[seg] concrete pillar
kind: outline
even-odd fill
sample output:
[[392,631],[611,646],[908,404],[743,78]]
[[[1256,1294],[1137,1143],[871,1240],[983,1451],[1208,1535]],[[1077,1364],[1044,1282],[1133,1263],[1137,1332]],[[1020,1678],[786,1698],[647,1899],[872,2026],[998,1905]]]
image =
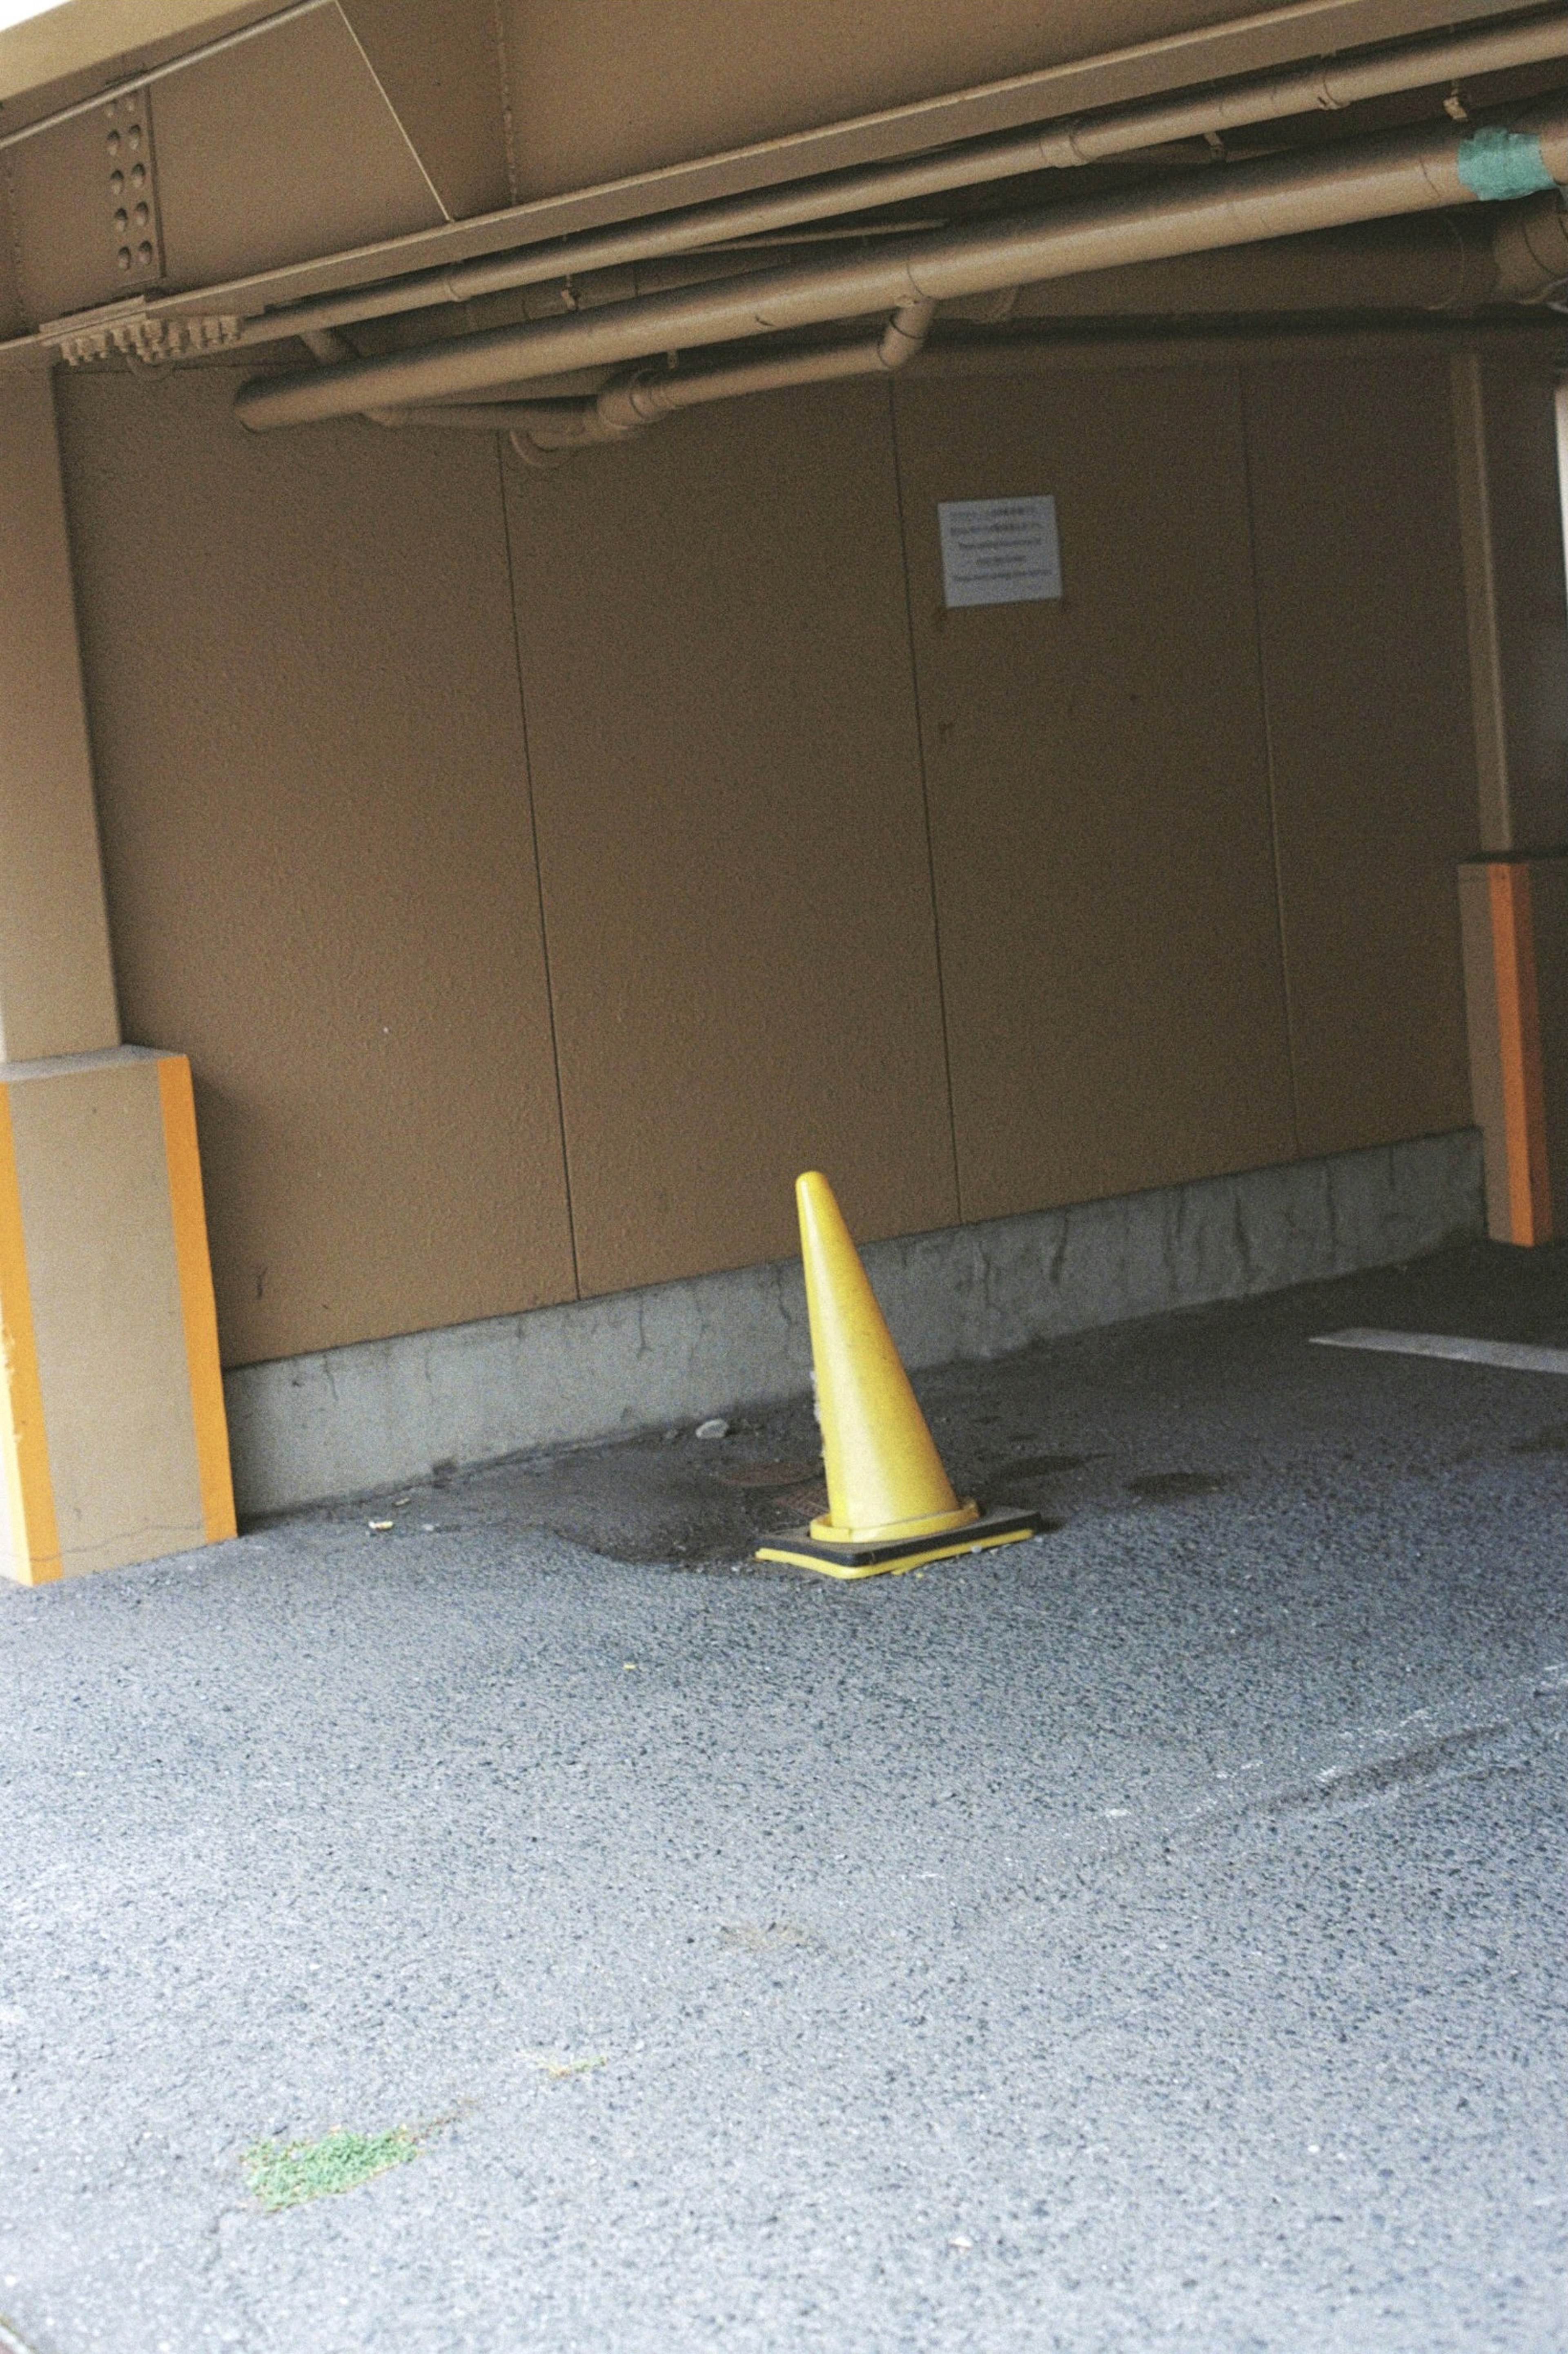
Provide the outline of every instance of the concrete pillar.
[[1475,1115],[1483,1137],[1489,1230],[1495,1239],[1529,1246],[1568,1235],[1568,851],[1524,857],[1481,859],[1462,865],[1459,879],[1467,1023]]
[[1466,355],[1454,363],[1456,445],[1467,602],[1481,856],[1460,869],[1460,891],[1472,1087],[1485,1147],[1489,1229],[1496,1240],[1532,1246],[1568,1233],[1568,590],[1565,587],[1563,472],[1559,463],[1560,395],[1553,369],[1541,357]]
[[234,1511],[189,1069],[184,1057],[121,1044],[101,867],[51,388],[47,375],[0,375],[0,1570],[25,1584],[154,1558],[234,1533]]

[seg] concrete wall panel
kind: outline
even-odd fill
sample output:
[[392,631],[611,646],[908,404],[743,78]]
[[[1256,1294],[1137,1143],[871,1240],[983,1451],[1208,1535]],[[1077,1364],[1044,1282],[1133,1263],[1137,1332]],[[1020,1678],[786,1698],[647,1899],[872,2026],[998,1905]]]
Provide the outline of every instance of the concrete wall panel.
[[1440,360],[1248,367],[1245,379],[1261,635],[1266,670],[1293,1049],[1303,1151],[1325,1154],[1449,1128],[1470,1118],[1456,864],[1477,847],[1477,806],[1464,591],[1446,370]]
[[956,1214],[935,944],[887,400],[879,386],[756,399],[694,416],[559,472],[508,472],[519,622],[577,1241],[583,1289],[599,1293],[776,1256],[793,1247],[792,1178],[812,1164],[829,1169],[861,1236],[942,1225]]
[[[1234,369],[911,381],[895,393],[923,733],[927,764],[963,1215],[984,1218],[1287,1159],[1294,1148],[1263,727],[1255,656],[1240,407]],[[1052,493],[1057,498],[1065,593],[1060,600],[946,610],[938,540],[938,501]]]
[[496,451],[489,440],[392,437],[358,426],[252,441],[231,420],[232,377],[217,371],[145,386],[118,374],[64,381],[62,424],[122,1008],[132,1038],[189,1052],[196,1070],[225,1359],[245,1363],[569,1297],[573,1287]]
[[0,1058],[11,1060],[98,1049],[117,1044],[120,1035],[93,806],[91,766],[76,628],[51,383],[46,376],[15,373],[0,384],[0,871],[5,917],[0,925]]
[[1552,847],[1568,836],[1568,600],[1565,596],[1561,467],[1561,374],[1555,356],[1467,353],[1451,363],[1458,519],[1468,591],[1470,669],[1479,803],[1478,844],[1487,854]]

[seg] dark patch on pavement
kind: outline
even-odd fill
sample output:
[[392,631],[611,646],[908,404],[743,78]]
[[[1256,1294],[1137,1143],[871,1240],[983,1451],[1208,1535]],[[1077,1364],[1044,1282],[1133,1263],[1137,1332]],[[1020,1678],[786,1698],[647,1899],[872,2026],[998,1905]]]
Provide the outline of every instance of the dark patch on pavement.
[[1554,1454],[1568,1454],[1568,1426],[1556,1426],[1541,1430],[1531,1437],[1514,1441],[1509,1450],[1515,1455]]
[[1007,1459],[999,1468],[995,1477],[1000,1479],[1050,1479],[1065,1476],[1103,1458],[1103,1453],[1059,1453],[1031,1456]]
[[811,1483],[821,1476],[821,1458],[799,1458],[791,1461],[756,1464],[743,1463],[718,1467],[714,1475],[726,1484],[745,1489],[781,1490]]
[[1461,1760],[1468,1760],[1478,1750],[1491,1748],[1512,1730],[1508,1724],[1495,1724],[1465,1730],[1343,1771],[1324,1774],[1316,1784],[1278,1793],[1269,1799],[1265,1810],[1277,1818],[1354,1805],[1427,1783]]
[[1231,1484],[1224,1476],[1204,1471],[1179,1469],[1167,1472],[1138,1475],[1128,1482],[1128,1491],[1144,1501],[1169,1502],[1210,1496],[1221,1492]]

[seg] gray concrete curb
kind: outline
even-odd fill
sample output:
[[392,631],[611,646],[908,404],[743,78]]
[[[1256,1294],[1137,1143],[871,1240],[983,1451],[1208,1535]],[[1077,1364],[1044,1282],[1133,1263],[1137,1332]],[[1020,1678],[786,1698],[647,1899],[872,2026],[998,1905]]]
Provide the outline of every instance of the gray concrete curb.
[[[244,1514],[281,1511],[425,1477],[436,1465],[482,1463],[537,1447],[581,1442],[793,1397],[809,1384],[810,1358],[800,1265],[789,1260],[230,1371],[226,1381],[237,1492]],[[1396,1262],[1485,1231],[1479,1136],[1467,1130],[875,1244],[863,1256],[900,1349],[911,1368],[1004,1353],[1047,1337]]]

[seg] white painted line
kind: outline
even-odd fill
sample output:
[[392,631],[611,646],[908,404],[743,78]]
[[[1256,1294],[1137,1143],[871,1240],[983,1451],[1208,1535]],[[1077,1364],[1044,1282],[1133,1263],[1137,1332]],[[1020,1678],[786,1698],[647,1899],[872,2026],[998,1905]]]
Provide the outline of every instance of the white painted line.
[[1477,1363],[1510,1370],[1568,1375],[1568,1348],[1363,1328],[1349,1328],[1336,1332],[1311,1337],[1313,1344],[1381,1352]]

